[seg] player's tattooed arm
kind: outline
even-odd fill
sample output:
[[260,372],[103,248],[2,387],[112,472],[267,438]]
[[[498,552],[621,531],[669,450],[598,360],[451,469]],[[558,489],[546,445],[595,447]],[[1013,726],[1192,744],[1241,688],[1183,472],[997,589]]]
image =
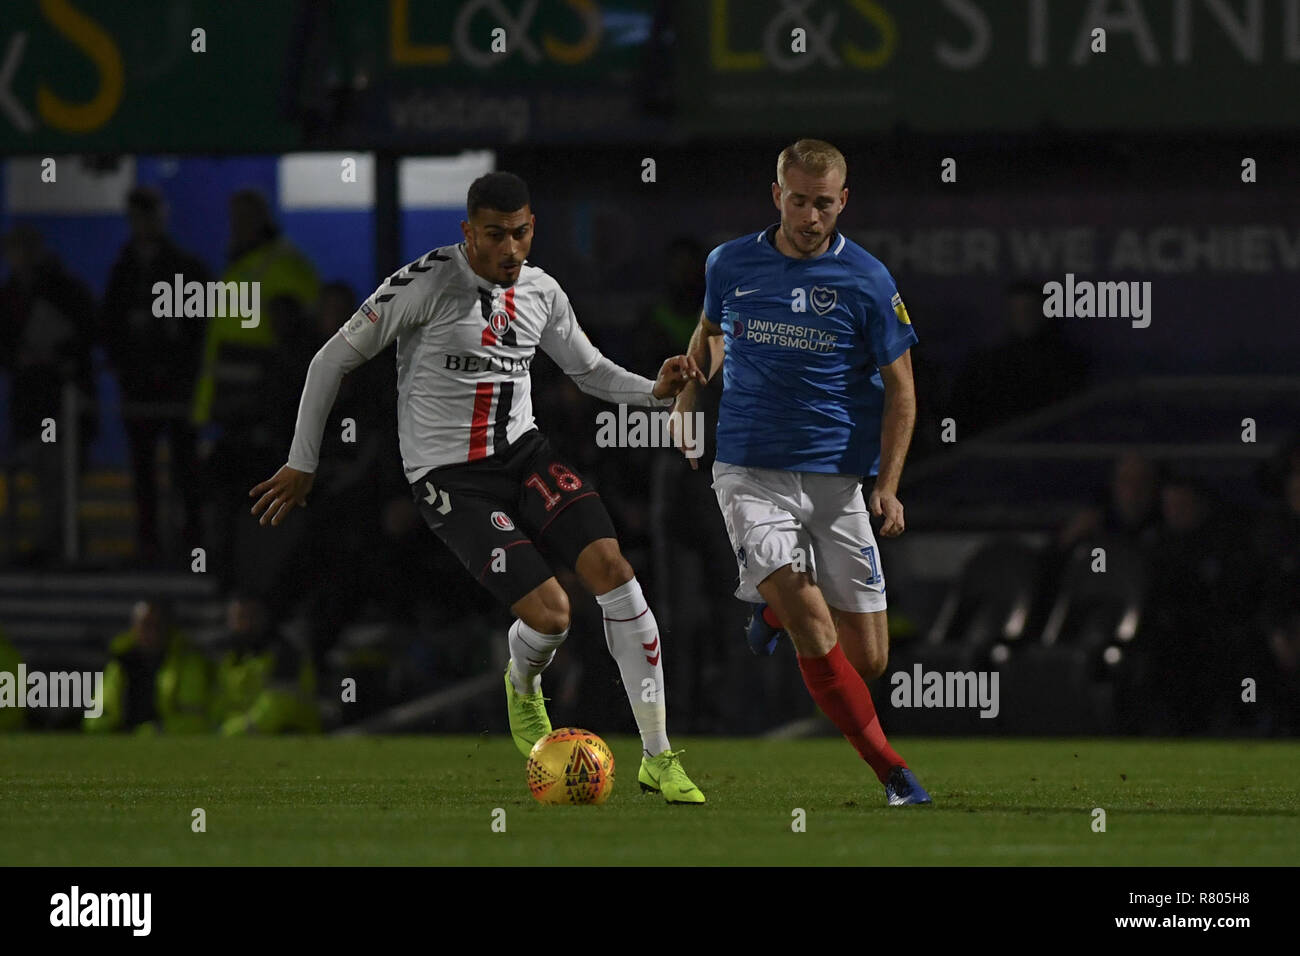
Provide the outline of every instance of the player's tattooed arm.
[[882,536],[892,537],[902,533],[904,529],[903,507],[896,495],[905,458],[911,439],[916,417],[916,400],[909,349],[893,362],[880,367],[885,393],[882,427],[880,461],[877,478],[868,502],[871,513],[884,519],[880,532]]

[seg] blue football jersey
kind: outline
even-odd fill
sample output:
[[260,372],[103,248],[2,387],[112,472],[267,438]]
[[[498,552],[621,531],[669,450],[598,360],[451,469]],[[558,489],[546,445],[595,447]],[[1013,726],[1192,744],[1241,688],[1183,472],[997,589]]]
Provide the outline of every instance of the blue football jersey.
[[884,387],[878,367],[892,363],[918,340],[889,271],[864,249],[837,232],[831,235],[826,252],[811,260],[787,257],[774,246],[775,224],[760,232],[724,243],[711,251],[706,264],[705,316],[724,330],[724,384],[717,431],[716,460],[737,465],[823,473],[874,475],[878,472]]

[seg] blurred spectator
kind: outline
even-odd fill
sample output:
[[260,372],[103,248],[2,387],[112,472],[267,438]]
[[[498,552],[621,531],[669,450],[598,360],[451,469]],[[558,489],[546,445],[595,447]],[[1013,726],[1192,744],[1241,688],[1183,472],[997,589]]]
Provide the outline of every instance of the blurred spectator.
[[1261,493],[1267,498],[1278,500],[1285,495],[1285,484],[1292,473],[1300,470],[1300,432],[1295,432],[1280,442],[1278,450],[1273,456],[1260,464],[1256,473],[1257,484]]
[[210,661],[192,645],[187,636],[174,626],[171,606],[162,600],[143,600],[134,604],[130,629],[116,635],[110,643],[110,660],[104,671],[103,712],[98,718],[85,717],[82,724],[87,732],[133,731],[138,732],[198,733],[210,730],[214,672]]
[[1257,702],[1249,708],[1261,711],[1264,719],[1256,722],[1275,733],[1294,733],[1300,730],[1300,447],[1291,442],[1279,457],[1279,464],[1290,468],[1263,486],[1274,496],[1258,516],[1253,537],[1253,563],[1259,574],[1257,632],[1265,639],[1259,661],[1260,674]]
[[[0,290],[0,364],[11,376],[11,433],[16,453],[6,465],[9,489],[16,487],[12,479],[22,467],[33,473],[40,504],[40,521],[34,548],[21,558],[23,564],[48,565],[61,556],[63,529],[63,460],[71,423],[63,419],[63,386],[73,384],[79,399],[77,462],[79,470],[98,427],[92,362],[94,298],[85,283],[68,272],[32,226],[17,226],[3,238],[3,252],[12,273]],[[57,423],[56,441],[42,442],[42,420],[49,417]],[[18,542],[16,503],[11,495],[9,541]]]
[[139,555],[149,565],[159,558],[155,448],[164,430],[169,434],[172,485],[180,491],[185,511],[181,553],[200,543],[199,498],[195,431],[189,420],[188,404],[193,395],[207,322],[203,317],[154,317],[154,283],[163,281],[170,289],[178,274],[184,282],[206,283],[212,278],[205,264],[176,245],[166,233],[166,207],[161,193],[150,187],[137,187],[128,194],[127,213],[132,231],[110,273],[99,322],[106,351],[117,373],[125,403],[168,403],[184,410],[163,414],[141,410],[124,412],[124,423],[130,446],[137,516]]
[[1149,548],[1158,536],[1160,527],[1160,511],[1158,505],[1158,492],[1161,470],[1157,464],[1134,452],[1127,452],[1115,460],[1108,489],[1100,495],[1097,503],[1083,509],[1068,521],[1058,534],[1058,547],[1067,552],[1080,540],[1102,533],[1121,537],[1142,548]]
[[217,670],[217,691],[215,711],[220,732],[226,736],[252,733],[315,732],[320,731],[320,716],[315,698],[316,682],[310,655],[272,626],[265,601],[258,595],[243,591],[235,594],[227,604],[226,630],[219,645],[222,653]]
[[[377,556],[384,549],[385,517],[400,526],[403,517],[387,515],[393,509],[409,510],[405,521],[420,520],[402,469],[397,440],[395,346],[390,347],[343,378],[323,431],[319,466],[307,508],[298,520],[306,526],[295,553],[284,563],[276,585],[270,589],[272,622],[284,621],[297,607],[304,607],[312,657],[319,666],[345,626],[362,615],[371,599],[380,599],[374,584],[376,577],[361,570],[378,570]],[[293,342],[292,373],[300,382],[315,353],[349,320],[359,303],[355,291],[345,283],[331,282],[324,286],[309,329],[310,336]],[[342,424],[347,418],[353,422],[347,435]]]
[[[685,352],[702,310],[705,290],[704,277],[706,251],[698,241],[688,236],[679,236],[669,243],[663,253],[664,273],[661,293],[645,312],[627,337],[623,339],[628,345],[618,352],[611,352],[611,357],[630,368],[645,366],[647,375],[652,375],[666,357]],[[653,363],[653,372],[648,370]]]
[[225,586],[256,583],[293,547],[292,536],[256,537],[257,522],[249,513],[248,488],[279,469],[291,442],[306,365],[289,367],[297,358],[281,350],[281,345],[294,340],[317,300],[319,283],[312,264],[280,233],[265,197],[253,190],[240,190],[230,200],[231,236],[228,248],[229,265],[222,281],[257,284],[261,310],[257,323],[247,328],[240,316],[210,317],[194,399],[192,422],[197,427],[218,426],[214,444],[200,444],[202,483],[211,521],[208,541],[210,566]]
[[[910,350],[917,409],[912,441],[908,448],[907,463],[911,465],[926,460],[932,455],[945,454],[952,449],[952,445],[943,441],[944,430],[941,421],[948,414],[944,404],[946,383],[950,375],[949,370],[928,357],[925,343],[919,343]],[[920,314],[918,309],[908,307],[912,315]]]
[[1289,736],[1300,732],[1300,603],[1293,598],[1289,606],[1270,614],[1270,625],[1267,637],[1271,661],[1259,685],[1259,696],[1256,703],[1267,714],[1266,729],[1276,734]]
[[[712,569],[734,567],[734,559],[710,484],[722,373],[720,369],[707,388],[700,389],[696,409],[702,416],[702,428],[695,436],[703,448],[694,471],[678,450],[656,448],[625,460],[636,465],[626,510],[643,516],[641,534],[650,537],[649,566],[637,573],[653,587],[657,618],[665,635],[666,684],[672,688],[675,712],[686,719],[688,714],[708,727],[716,727],[726,707],[717,691],[735,669],[728,669],[731,653],[744,645],[719,633],[720,623],[743,614],[744,606],[733,597],[729,572],[720,580]],[[664,359],[686,351],[704,305],[706,249],[691,236],[674,238],[663,251],[664,274],[661,290],[629,337],[628,366],[653,376]],[[721,337],[709,342],[721,352]]]
[[950,402],[960,434],[968,437],[1059,401],[1083,388],[1087,376],[1088,364],[1087,355],[1068,339],[1062,323],[1043,316],[1041,285],[1019,281],[1006,290],[1004,334],[991,346],[974,352],[958,373]]
[[[1164,472],[1162,466],[1135,452],[1126,452],[1117,457],[1112,467],[1108,485],[1095,493],[1095,501],[1076,512],[1057,532],[1055,546],[1042,549],[1040,565],[1040,583],[1025,625],[1028,631],[1037,632],[1043,627],[1058,596],[1065,572],[1077,547],[1083,542],[1095,547],[1109,540],[1120,540],[1148,555],[1159,537],[1162,529],[1159,484]],[[1140,720],[1139,707],[1132,707],[1133,719]]]
[[1248,650],[1243,624],[1249,612],[1248,557],[1234,538],[1234,522],[1200,481],[1187,475],[1167,478],[1160,491],[1162,527],[1150,553],[1148,603],[1136,650],[1143,658],[1147,699],[1155,709],[1157,732],[1200,733],[1222,729],[1222,721],[1239,692],[1240,662]]
[[1281,608],[1300,597],[1300,467],[1296,467],[1282,480],[1278,498],[1266,506],[1257,519],[1253,540],[1256,566],[1260,569],[1261,587],[1261,604],[1270,607]]
[[[0,673],[10,673],[16,683],[21,658],[17,650],[9,641],[2,626],[0,626]],[[21,730],[24,724],[25,708],[11,707],[0,707],[0,732]]]

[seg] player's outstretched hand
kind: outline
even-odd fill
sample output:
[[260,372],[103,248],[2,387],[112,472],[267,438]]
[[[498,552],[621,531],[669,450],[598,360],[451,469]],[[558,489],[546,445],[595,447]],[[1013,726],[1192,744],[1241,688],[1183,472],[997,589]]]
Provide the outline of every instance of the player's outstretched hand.
[[689,382],[695,381],[702,385],[707,384],[705,377],[694,360],[689,355],[677,355],[666,359],[660,370],[653,389],[654,398],[661,399],[677,396]]
[[306,496],[310,491],[315,478],[314,474],[293,469],[286,464],[271,478],[258,484],[250,490],[250,497],[261,495],[250,511],[255,517],[261,515],[259,524],[266,525],[268,521],[274,526],[279,526],[295,505],[306,507]]
[[868,504],[871,514],[875,516],[883,516],[884,520],[879,533],[884,537],[892,537],[900,535],[904,530],[904,509],[897,497],[892,494],[873,490],[870,495]]

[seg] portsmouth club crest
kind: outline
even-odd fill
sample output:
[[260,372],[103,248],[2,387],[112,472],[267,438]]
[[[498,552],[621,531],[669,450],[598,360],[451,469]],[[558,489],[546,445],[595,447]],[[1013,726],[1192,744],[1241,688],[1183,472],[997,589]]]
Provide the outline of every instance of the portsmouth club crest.
[[825,315],[837,305],[837,294],[835,290],[827,287],[813,286],[810,291],[810,301],[815,311],[820,315]]
[[495,309],[491,314],[489,318],[489,325],[492,331],[498,336],[502,336],[508,331],[510,323],[510,318],[508,313],[502,309]]

